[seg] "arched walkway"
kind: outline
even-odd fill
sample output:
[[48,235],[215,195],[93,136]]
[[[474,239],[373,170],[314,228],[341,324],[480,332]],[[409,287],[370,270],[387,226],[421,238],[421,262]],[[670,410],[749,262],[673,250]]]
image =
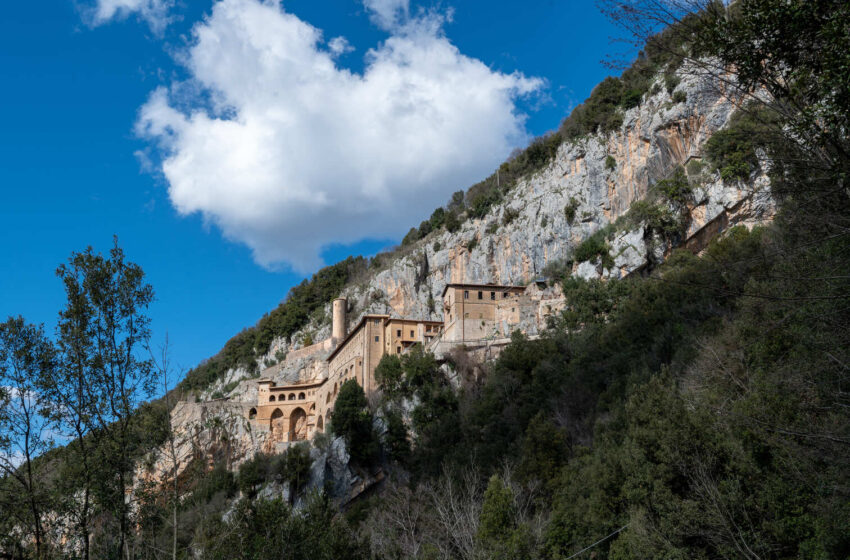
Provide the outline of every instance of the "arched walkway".
[[302,408],[298,407],[291,412],[289,422],[289,440],[294,441],[307,440],[307,417],[306,413]]
[[257,411],[256,408],[252,408],[249,410],[249,414],[248,416],[251,420],[255,419],[257,415]]
[[276,408],[271,416],[270,425],[271,437],[273,441],[284,441],[285,427],[285,421],[283,413],[280,408]]

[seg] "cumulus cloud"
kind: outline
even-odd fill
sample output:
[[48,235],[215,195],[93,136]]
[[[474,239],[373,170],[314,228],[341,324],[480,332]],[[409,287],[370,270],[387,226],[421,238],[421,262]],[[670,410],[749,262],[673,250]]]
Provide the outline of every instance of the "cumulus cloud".
[[371,12],[371,20],[383,29],[394,29],[406,22],[409,17],[409,0],[363,0],[364,7]]
[[135,15],[147,22],[153,31],[159,33],[167,26],[170,20],[169,11],[173,6],[175,0],[98,0],[88,11],[88,18],[93,26],[101,25],[116,19],[125,19],[131,15]]
[[[439,18],[432,15],[402,21],[398,15],[386,40],[368,51],[362,74],[338,66],[334,58],[345,44],[324,44],[321,31],[282,9],[279,3],[254,0],[220,0],[205,19],[194,26],[192,44],[183,60],[191,79],[154,90],[140,110],[136,131],[158,146],[172,204],[183,215],[200,213],[229,239],[249,245],[257,262],[270,268],[284,262],[304,272],[319,267],[321,248],[332,243],[349,243],[368,238],[396,238],[446,200],[449,193],[472,183],[494,168],[517,145],[527,141],[523,115],[516,110],[516,98],[536,91],[543,85],[539,79],[494,71],[478,60],[463,55],[442,33]],[[367,0],[367,6],[377,14],[406,14],[407,2]]]

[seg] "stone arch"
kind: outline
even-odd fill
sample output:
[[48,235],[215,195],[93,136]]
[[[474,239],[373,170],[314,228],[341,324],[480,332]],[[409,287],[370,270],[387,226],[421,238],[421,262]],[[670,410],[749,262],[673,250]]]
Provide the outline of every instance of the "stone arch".
[[307,414],[302,408],[297,407],[290,413],[289,422],[289,441],[299,441],[307,439]]
[[252,408],[249,410],[248,417],[250,420],[254,420],[255,419],[257,415],[257,411],[256,408]]
[[317,426],[317,431],[322,432],[324,431],[324,426],[323,419],[321,415],[319,415],[317,421],[316,428]]
[[285,420],[284,415],[280,408],[276,408],[271,415],[270,426],[271,437],[272,441],[284,441],[285,429]]
[[290,393],[288,399],[289,400],[291,401],[296,399],[296,397],[295,393]]
[[275,395],[271,395],[269,398],[269,402],[275,402],[276,400],[276,399]]
[[298,400],[305,400],[306,398],[306,397],[305,393],[301,392],[298,396]]

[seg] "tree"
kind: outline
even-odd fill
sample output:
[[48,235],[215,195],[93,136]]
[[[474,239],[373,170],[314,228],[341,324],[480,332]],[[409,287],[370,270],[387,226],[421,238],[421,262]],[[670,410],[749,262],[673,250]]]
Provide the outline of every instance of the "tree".
[[339,436],[345,437],[352,459],[361,463],[367,463],[373,460],[377,449],[375,435],[373,429],[373,420],[364,391],[360,385],[354,380],[347,380],[341,385],[330,423],[332,432]]
[[46,375],[56,366],[54,347],[44,334],[43,329],[26,323],[22,317],[17,317],[0,324],[0,471],[7,491],[0,495],[0,508],[16,517],[17,525],[35,544],[34,557],[40,559],[46,556],[43,522],[45,511],[49,506],[43,460],[37,466],[36,459],[53,447],[53,441],[49,434],[45,414],[48,404],[45,393],[41,389]]
[[382,357],[375,370],[375,380],[379,383],[384,394],[391,398],[401,393],[403,386],[403,379],[404,373],[400,358],[394,354],[387,354]]
[[68,262],[57,269],[57,275],[63,282],[67,300],[65,309],[60,312],[57,330],[60,365],[45,383],[45,392],[53,406],[51,413],[57,429],[73,438],[66,473],[74,487],[68,489],[70,494],[80,491],[82,500],[72,500],[71,514],[79,531],[84,557],[90,556],[90,532],[92,497],[96,497],[98,505],[117,525],[116,531],[103,531],[108,555],[124,555],[132,526],[130,520],[131,507],[126,498],[130,493],[136,446],[133,418],[134,410],[153,389],[155,374],[152,360],[140,357],[141,351],[149,346],[149,318],[143,313],[154,299],[153,289],[145,280],[141,267],[126,261],[116,238],[108,256],[95,253],[91,247],[81,253],[72,253]]

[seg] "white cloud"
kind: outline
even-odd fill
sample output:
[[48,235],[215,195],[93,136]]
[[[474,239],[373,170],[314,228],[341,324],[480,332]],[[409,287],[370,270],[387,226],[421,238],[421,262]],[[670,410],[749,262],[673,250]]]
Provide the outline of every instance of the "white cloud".
[[354,49],[345,37],[340,36],[332,39],[328,42],[328,47],[332,54],[337,55],[345,54],[353,51]]
[[304,271],[320,266],[320,249],[330,243],[348,243],[367,238],[397,238],[447,199],[450,193],[473,183],[494,168],[515,146],[527,140],[523,116],[516,110],[515,99],[540,89],[541,80],[493,71],[480,61],[463,55],[441,32],[439,18],[426,16],[408,21],[368,53],[362,75],[337,66],[333,47],[324,50],[321,31],[283,10],[278,3],[255,0],[221,0],[193,31],[193,43],[184,57],[190,80],[155,90],[140,111],[137,133],[156,142],[162,153],[161,170],[168,183],[171,202],[182,215],[199,212],[228,238],[249,245],[257,262],[268,267],[284,262]]
[[161,33],[170,21],[169,11],[173,6],[175,0],[96,0],[95,4],[88,10],[88,18],[91,24],[95,26],[104,24],[115,19],[125,19],[132,15],[136,15],[147,23],[154,32]]
[[395,29],[409,19],[409,0],[363,0],[364,7],[371,12],[372,21],[384,29]]

